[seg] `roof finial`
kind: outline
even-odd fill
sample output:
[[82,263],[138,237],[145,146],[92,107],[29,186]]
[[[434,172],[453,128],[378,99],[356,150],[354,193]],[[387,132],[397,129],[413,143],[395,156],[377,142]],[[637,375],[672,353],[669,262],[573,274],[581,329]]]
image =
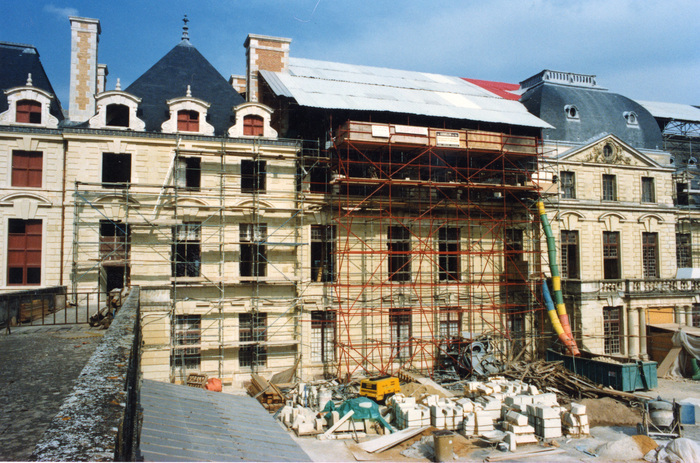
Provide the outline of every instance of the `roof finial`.
[[183,24],[182,40],[186,40],[189,41],[188,28],[187,23],[189,22],[189,18],[188,20],[187,15],[184,15],[183,21],[184,25]]
[[117,78],[116,87],[115,85],[115,90],[120,91],[121,91],[121,89],[120,78]]
[[192,97],[190,85],[187,86],[186,97]]
[[26,86],[33,86],[32,78],[32,74],[30,73],[28,73],[28,77],[26,82]]

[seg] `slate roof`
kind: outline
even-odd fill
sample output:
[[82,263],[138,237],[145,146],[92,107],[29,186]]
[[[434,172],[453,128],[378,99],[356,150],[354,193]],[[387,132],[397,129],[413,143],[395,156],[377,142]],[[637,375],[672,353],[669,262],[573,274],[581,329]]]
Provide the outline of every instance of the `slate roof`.
[[[663,149],[662,134],[656,121],[650,112],[638,103],[624,96],[599,89],[571,86],[545,82],[526,91],[520,100],[531,113],[555,127],[543,130],[543,138],[553,140],[582,142],[604,132],[613,134],[636,149]],[[629,126],[622,113],[628,111],[636,113],[638,121],[638,126]],[[564,109],[568,105],[573,105],[578,109],[579,120],[568,119]]]
[[301,106],[317,108],[369,111],[380,111],[497,123],[501,123],[540,128],[549,127],[547,123],[530,114],[519,102],[505,99],[476,85],[458,77],[437,74],[349,64],[290,57],[287,72],[259,71],[275,95],[292,98]]
[[246,101],[232,87],[222,75],[210,64],[188,40],[184,39],[128,87],[125,91],[141,98],[139,118],[145,122],[147,131],[160,131],[162,123],[170,117],[166,100],[186,96],[186,87],[190,84],[192,96],[211,104],[208,113],[207,121],[215,127],[215,135],[223,135],[233,124],[231,118],[234,113],[232,108]]
[[185,386],[148,380],[143,380],[140,391],[140,399],[143,412],[143,418],[138,453],[143,461],[310,461],[309,457],[272,416],[252,397],[234,395]]
[[8,109],[8,102],[3,90],[26,85],[28,73],[32,73],[32,82],[34,87],[46,91],[54,96],[50,108],[50,113],[60,121],[64,120],[60,102],[57,97],[42,65],[38,52],[34,46],[5,42],[0,42],[0,114]]

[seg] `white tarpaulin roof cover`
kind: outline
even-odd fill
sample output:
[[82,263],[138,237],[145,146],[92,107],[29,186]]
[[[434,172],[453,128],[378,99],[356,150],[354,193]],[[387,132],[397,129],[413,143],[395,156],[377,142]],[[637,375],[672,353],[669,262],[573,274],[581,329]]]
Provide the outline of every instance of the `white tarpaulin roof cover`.
[[642,106],[650,112],[654,118],[670,119],[679,121],[700,122],[700,108],[691,105],[683,104],[659,102],[641,101],[636,101]]
[[287,72],[260,71],[262,76],[275,94],[292,98],[301,106],[332,109],[379,111],[414,114],[543,128],[551,128],[549,124],[533,115],[519,102],[502,98],[476,85],[457,77],[436,74],[295,58],[290,58]]

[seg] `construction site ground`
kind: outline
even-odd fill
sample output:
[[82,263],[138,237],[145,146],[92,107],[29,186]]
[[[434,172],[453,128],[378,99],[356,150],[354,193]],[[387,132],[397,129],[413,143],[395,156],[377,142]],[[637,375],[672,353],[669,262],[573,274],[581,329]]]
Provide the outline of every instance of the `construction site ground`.
[[[476,438],[469,438],[456,434],[453,446],[455,461],[485,461],[487,457],[494,456],[501,461],[522,461],[526,462],[545,461],[645,461],[641,458],[632,458],[655,448],[655,444],[665,444],[667,440],[638,435],[636,423],[641,422],[641,412],[608,398],[598,399],[584,399],[592,425],[590,435],[581,438],[563,437],[537,444],[519,445],[514,453],[499,451],[495,446]],[[433,461],[427,457],[420,457],[420,451],[414,452],[412,457],[401,454],[411,447],[420,448],[419,441],[431,442],[434,428],[429,428],[421,434],[385,451],[372,454],[362,451],[352,439],[320,440],[315,437],[298,437],[291,432],[292,437],[314,461]],[[648,391],[638,391],[639,395],[655,398],[659,396],[667,400],[681,401],[689,398],[700,399],[700,382],[684,379],[660,379],[655,389]],[[700,425],[684,425],[681,436],[700,443]],[[536,450],[546,448],[558,448],[565,452],[518,458],[518,453]],[[607,449],[603,455],[597,455],[597,451],[607,443]],[[359,440],[361,442],[377,438],[371,435]],[[603,426],[596,426],[597,422],[608,423]]]

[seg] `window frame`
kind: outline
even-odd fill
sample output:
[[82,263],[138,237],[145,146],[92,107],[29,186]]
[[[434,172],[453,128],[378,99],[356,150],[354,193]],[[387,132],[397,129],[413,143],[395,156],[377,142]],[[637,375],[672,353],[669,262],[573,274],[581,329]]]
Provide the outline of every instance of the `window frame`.
[[643,176],[641,179],[641,203],[656,203],[655,186],[655,181],[654,177]]
[[43,152],[39,151],[16,150],[12,150],[11,171],[11,186],[23,188],[42,188],[43,184]]
[[411,266],[411,234],[409,229],[402,225],[397,225],[387,227],[387,251],[388,257],[387,261],[388,281],[407,282],[412,281]]
[[[239,342],[251,342],[258,343],[267,341],[267,313],[263,312],[250,312],[246,313],[240,313],[238,317],[239,325]],[[265,367],[267,363],[267,345],[252,344],[250,345],[241,345],[239,348],[238,359],[240,368],[256,369],[260,367]]]
[[248,114],[243,117],[243,135],[248,136],[264,136],[264,118],[261,116],[253,114]]
[[603,306],[603,322],[604,344],[604,353],[608,355],[620,354],[621,352],[623,329],[623,321],[622,319],[623,311],[621,306]]
[[574,171],[560,171],[560,183],[561,199],[576,199],[576,177]]
[[617,201],[618,199],[617,191],[616,174],[602,174],[602,201]]
[[266,185],[267,163],[268,162],[260,160],[244,159],[241,162],[241,193],[252,194],[260,194],[266,192]]
[[317,310],[311,312],[311,363],[333,363],[336,359],[335,347],[336,343],[337,312],[334,310]]
[[[603,280],[617,280],[621,279],[622,272],[621,268],[620,243],[620,231],[603,231]],[[614,241],[610,239],[614,237]],[[612,266],[614,262],[614,267]]]
[[171,367],[177,368],[186,371],[199,371],[201,367],[201,345],[202,323],[201,315],[189,314],[175,315],[173,331],[173,346],[170,359]]
[[[43,219],[31,219],[27,220],[15,218],[9,218],[7,224],[8,228],[7,239],[7,274],[6,278],[7,286],[36,286],[41,285],[43,273],[42,255],[43,251]],[[18,269],[21,273],[21,282],[16,279]],[[22,232],[18,231],[21,227]]]
[[15,113],[15,123],[31,124],[35,124],[39,125],[42,124],[42,114],[43,110],[42,105],[39,101],[30,99],[23,99],[16,102]]
[[461,277],[461,231],[459,227],[447,227],[446,226],[438,228],[438,281],[460,281]]
[[189,132],[198,133],[200,130],[200,125],[201,115],[199,111],[187,109],[181,109],[177,111],[177,116],[176,120],[177,124],[177,132]]
[[102,219],[99,224],[99,258],[102,263],[113,261],[128,261],[130,252],[130,239],[131,229],[129,225],[117,220]]
[[336,261],[335,257],[336,241],[336,229],[335,225],[311,225],[311,231],[310,254],[310,278],[312,282],[334,282],[336,279]]
[[561,260],[561,277],[568,279],[580,279],[581,277],[580,273],[579,250],[580,249],[579,234],[578,230],[561,230],[560,234]]
[[256,224],[246,223],[239,226],[240,245],[239,274],[241,278],[260,277],[265,277],[267,274],[267,223]]
[[402,308],[389,308],[389,322],[391,350],[391,357],[395,360],[401,361],[408,360],[412,357],[412,311],[410,307]]
[[201,158],[195,156],[189,157],[178,157],[177,161],[175,183],[177,187],[186,189],[192,191],[200,191],[201,187]]
[[439,312],[439,336],[443,339],[449,339],[461,336],[462,316],[462,312],[459,306],[448,306],[446,307],[440,307]]
[[127,105],[120,103],[111,103],[106,105],[105,110],[105,127],[111,127],[130,128],[130,116],[131,108]]
[[173,227],[173,239],[171,251],[172,264],[171,273],[171,277],[176,278],[195,278],[201,276],[202,258],[201,222],[186,222]]
[[128,188],[131,182],[132,172],[132,158],[131,153],[102,152],[102,176],[101,178],[102,188],[111,188],[115,189],[124,188]]
[[643,278],[659,278],[659,270],[660,266],[659,257],[659,249],[658,232],[642,232],[642,262]]
[[692,257],[692,233],[676,233],[676,264],[677,268],[693,268]]

